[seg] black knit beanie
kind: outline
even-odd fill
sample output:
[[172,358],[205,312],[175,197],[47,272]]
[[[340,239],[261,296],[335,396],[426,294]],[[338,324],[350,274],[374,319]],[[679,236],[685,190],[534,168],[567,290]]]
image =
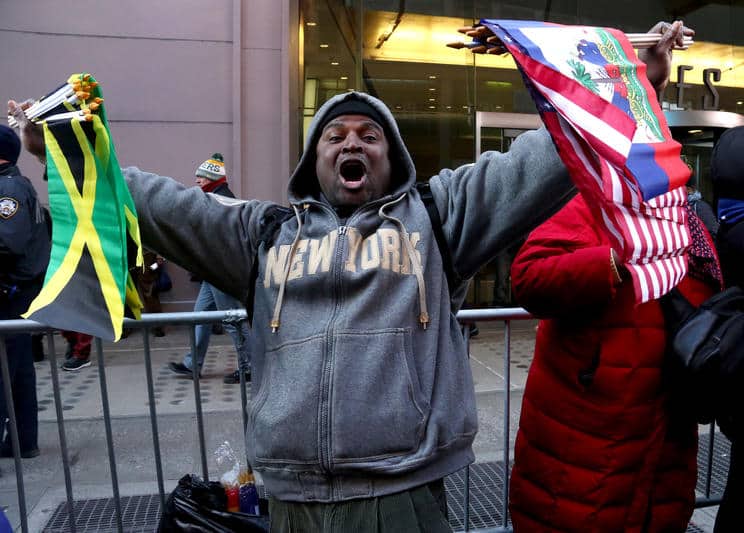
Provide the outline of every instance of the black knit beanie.
[[0,159],[3,159],[15,165],[21,152],[21,142],[14,130],[7,126],[0,124]]
[[381,114],[365,101],[354,98],[351,98],[340,102],[333,107],[327,112],[317,130],[321,133],[328,123],[335,118],[342,115],[361,115],[369,117],[382,127],[387,135],[386,123]]
[[713,150],[711,157],[711,178],[715,194],[719,198],[744,199],[744,126],[739,126],[725,131],[720,137]]

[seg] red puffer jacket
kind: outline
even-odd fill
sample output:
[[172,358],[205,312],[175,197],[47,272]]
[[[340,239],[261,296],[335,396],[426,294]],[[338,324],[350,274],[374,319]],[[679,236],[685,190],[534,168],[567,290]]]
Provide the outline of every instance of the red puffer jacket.
[[[696,476],[697,426],[692,417],[675,416],[662,375],[665,341],[664,319],[657,300],[636,306],[631,282],[618,283],[611,269],[609,242],[599,229],[582,197],[578,196],[530,235],[512,265],[512,281],[518,303],[544,320],[539,323],[534,358],[525,388],[510,491],[512,520],[516,532],[566,531],[607,533],[615,531],[684,532],[693,510]],[[687,276],[678,288],[696,305],[713,292],[705,284]]]

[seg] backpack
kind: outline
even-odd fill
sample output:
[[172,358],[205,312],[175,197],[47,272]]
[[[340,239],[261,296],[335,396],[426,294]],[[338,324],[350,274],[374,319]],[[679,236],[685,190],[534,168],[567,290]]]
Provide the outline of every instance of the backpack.
[[688,394],[695,393],[693,408],[699,423],[707,423],[716,418],[723,432],[730,438],[738,431],[739,410],[744,404],[739,391],[744,391],[744,289],[734,286],[713,296],[696,308],[676,288],[660,299],[669,335],[669,352],[673,375],[680,376],[686,386]]
[[464,280],[458,276],[454,270],[453,262],[450,251],[445,238],[439,213],[436,207],[431,189],[428,181],[426,182],[416,182],[415,186],[420,195],[425,206],[431,223],[433,232],[442,258],[443,267],[450,291],[454,291]]

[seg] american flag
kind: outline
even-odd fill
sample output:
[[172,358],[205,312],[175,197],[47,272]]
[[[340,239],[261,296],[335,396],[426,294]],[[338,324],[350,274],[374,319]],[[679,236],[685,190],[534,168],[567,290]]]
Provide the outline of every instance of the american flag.
[[632,275],[637,301],[642,302],[658,298],[670,290],[685,276],[687,268],[686,250],[691,243],[684,207],[687,200],[685,185],[691,171],[680,158],[681,145],[673,140],[653,89],[645,74],[645,65],[639,61],[626,36],[618,30],[583,26],[567,26],[533,21],[484,20],[480,22],[500,38],[515,60],[535,101],[542,118],[575,184],[588,201],[598,222],[606,229],[612,245]]

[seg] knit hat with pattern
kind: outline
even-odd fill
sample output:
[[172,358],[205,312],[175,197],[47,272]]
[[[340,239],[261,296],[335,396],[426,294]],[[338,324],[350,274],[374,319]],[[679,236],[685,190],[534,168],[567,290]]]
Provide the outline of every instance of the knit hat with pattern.
[[202,177],[214,181],[216,181],[226,177],[224,161],[222,154],[218,153],[214,153],[211,158],[203,162],[197,169],[195,173],[195,177]]

